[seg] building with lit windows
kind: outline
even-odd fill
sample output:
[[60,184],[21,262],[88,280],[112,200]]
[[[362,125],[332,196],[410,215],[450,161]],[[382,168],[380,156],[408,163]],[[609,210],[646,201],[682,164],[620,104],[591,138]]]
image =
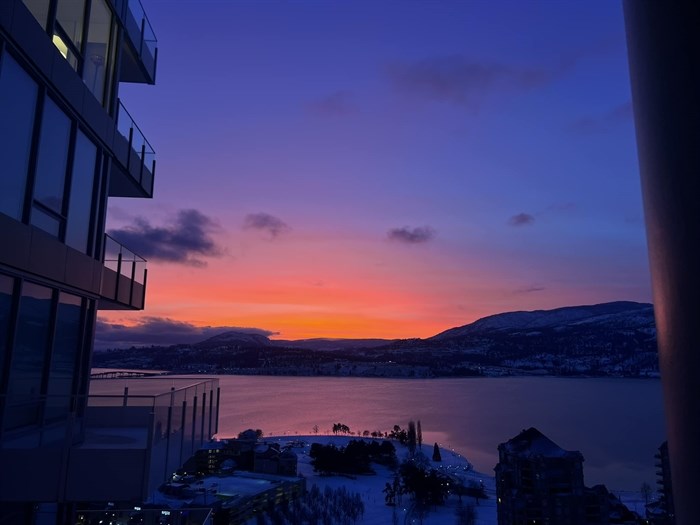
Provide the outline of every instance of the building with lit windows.
[[[82,498],[80,479],[89,479],[77,460],[89,457],[78,452],[88,439],[88,387],[95,321],[97,309],[143,309],[146,283],[146,262],[104,234],[108,197],[152,197],[155,171],[155,153],[117,96],[120,82],[154,84],[158,44],[139,0],[1,0],[0,9],[0,523],[32,523],[46,511],[58,523],[69,522],[75,508],[72,501]],[[162,425],[143,435],[147,441],[163,430]],[[146,455],[152,442],[142,448]]]

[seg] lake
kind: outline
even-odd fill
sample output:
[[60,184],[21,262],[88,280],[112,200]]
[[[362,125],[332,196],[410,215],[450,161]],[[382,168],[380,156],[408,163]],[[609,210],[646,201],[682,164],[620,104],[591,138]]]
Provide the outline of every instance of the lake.
[[265,434],[311,434],[316,424],[322,433],[329,433],[333,423],[345,423],[353,431],[388,431],[396,424],[406,429],[409,420],[420,420],[425,444],[437,442],[466,456],[479,471],[491,476],[497,460],[497,445],[517,435],[521,430],[534,426],[564,449],[582,451],[584,458],[584,479],[588,486],[604,482],[611,490],[638,490],[643,481],[655,487],[654,453],[665,438],[660,381],[604,378],[586,379],[536,377],[495,378],[400,379],[332,377],[219,376],[221,389],[219,437],[231,437],[248,428],[261,428]]

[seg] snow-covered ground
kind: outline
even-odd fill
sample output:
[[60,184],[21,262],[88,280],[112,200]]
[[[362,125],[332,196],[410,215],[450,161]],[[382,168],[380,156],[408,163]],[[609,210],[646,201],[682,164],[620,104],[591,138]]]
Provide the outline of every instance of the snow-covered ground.
[[[308,491],[314,483],[322,490],[327,486],[334,488],[345,486],[349,491],[359,493],[363,500],[365,507],[364,515],[360,523],[369,525],[419,523],[418,519],[405,519],[410,510],[410,501],[407,495],[402,496],[401,504],[391,507],[386,505],[383,492],[386,483],[394,480],[394,472],[380,465],[373,464],[376,475],[358,476],[354,479],[342,476],[321,476],[314,472],[309,455],[311,443],[333,444],[339,447],[344,446],[352,439],[364,439],[351,436],[314,436],[268,437],[263,441],[279,442],[282,446],[293,443],[297,445],[293,450],[298,454],[298,472],[306,478]],[[473,505],[477,515],[476,525],[493,525],[497,524],[496,515],[495,481],[493,476],[473,471],[467,459],[453,450],[441,449],[442,462],[432,462],[433,445],[424,443],[421,449],[432,467],[458,476],[466,481],[473,480],[478,483],[483,482],[488,499],[477,502],[471,497],[462,496],[462,505]],[[423,520],[424,525],[442,525],[455,523],[459,498],[451,494],[445,505],[433,508]],[[408,456],[407,448],[392,440],[395,446],[399,463]],[[396,512],[396,521],[392,514]]]

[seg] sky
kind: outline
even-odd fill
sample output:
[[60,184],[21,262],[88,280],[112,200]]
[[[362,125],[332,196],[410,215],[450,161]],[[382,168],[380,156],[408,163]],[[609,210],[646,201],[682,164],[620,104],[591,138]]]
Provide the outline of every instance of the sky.
[[607,0],[553,1],[274,1],[142,0],[158,40],[157,85],[121,84],[120,98],[157,152],[154,199],[110,198],[107,232],[149,261],[146,309],[140,312],[99,312],[98,342],[176,343],[239,327],[283,339],[319,337],[424,338],[491,314],[621,300],[651,302],[650,285],[621,4]]

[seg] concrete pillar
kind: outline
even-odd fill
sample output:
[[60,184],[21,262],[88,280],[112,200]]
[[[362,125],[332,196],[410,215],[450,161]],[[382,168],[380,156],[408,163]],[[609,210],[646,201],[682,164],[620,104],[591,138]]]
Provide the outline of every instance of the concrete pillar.
[[700,2],[641,0],[623,0],[638,150],[649,251],[672,478],[677,525],[697,524],[697,499],[700,492],[700,77]]

